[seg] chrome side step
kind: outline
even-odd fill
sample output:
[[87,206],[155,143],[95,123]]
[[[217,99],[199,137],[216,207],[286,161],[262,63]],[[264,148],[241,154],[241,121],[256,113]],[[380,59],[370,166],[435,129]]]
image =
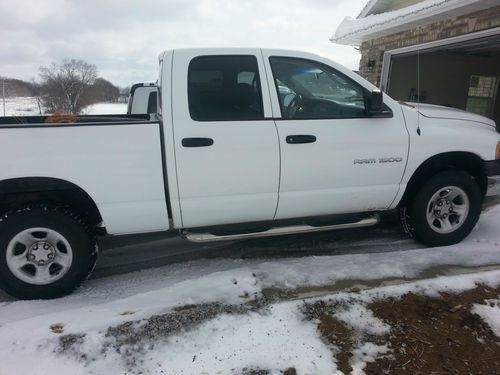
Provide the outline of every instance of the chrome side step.
[[230,240],[236,240],[266,237],[294,234],[318,232],[342,229],[355,228],[371,226],[378,224],[380,222],[380,218],[378,214],[375,214],[369,217],[364,218],[356,222],[338,224],[322,226],[298,225],[271,228],[265,231],[259,232],[224,235],[217,236],[211,233],[197,233],[186,230],[181,231],[181,235],[186,239],[193,242],[206,242]]

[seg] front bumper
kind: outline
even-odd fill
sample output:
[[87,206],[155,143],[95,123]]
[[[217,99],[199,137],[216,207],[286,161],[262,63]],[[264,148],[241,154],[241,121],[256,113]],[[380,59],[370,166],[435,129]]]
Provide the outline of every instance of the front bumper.
[[493,160],[484,162],[484,167],[487,178],[487,187],[485,197],[483,203],[483,209],[500,204],[500,160]]
[[485,196],[488,197],[500,195],[500,175],[496,175],[498,176],[488,176],[488,180],[487,189]]
[[482,208],[484,210],[486,210],[494,206],[500,205],[500,195],[495,195],[497,196],[493,196],[485,197],[483,201]]
[[500,195],[500,160],[493,160],[491,161],[487,161],[484,163],[487,180],[487,190],[485,196],[488,197]]

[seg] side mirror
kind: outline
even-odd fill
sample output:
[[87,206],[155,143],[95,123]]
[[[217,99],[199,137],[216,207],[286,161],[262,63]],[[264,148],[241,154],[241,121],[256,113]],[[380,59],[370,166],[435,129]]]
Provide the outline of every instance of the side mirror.
[[368,113],[371,114],[377,114],[381,112],[382,111],[383,103],[383,95],[381,90],[377,89],[376,89],[371,92],[368,103]]
[[130,92],[128,106],[127,110],[127,114],[154,114],[158,112],[158,88],[155,84],[149,83],[139,83],[133,85]]

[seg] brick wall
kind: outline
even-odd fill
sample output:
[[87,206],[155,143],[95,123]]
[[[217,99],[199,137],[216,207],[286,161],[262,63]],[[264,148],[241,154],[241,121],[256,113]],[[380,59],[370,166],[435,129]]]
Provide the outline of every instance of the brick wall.
[[499,6],[462,16],[448,19],[433,23],[406,31],[363,42],[360,48],[361,56],[359,71],[360,75],[367,79],[378,87],[380,83],[383,55],[385,51],[409,46],[457,36],[500,26],[500,6]]

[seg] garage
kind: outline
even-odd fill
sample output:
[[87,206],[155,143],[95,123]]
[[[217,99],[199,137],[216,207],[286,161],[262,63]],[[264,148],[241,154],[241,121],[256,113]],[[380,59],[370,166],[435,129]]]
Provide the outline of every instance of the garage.
[[500,124],[500,3],[496,0],[369,0],[356,19],[348,17],[339,25],[331,39],[332,42],[354,46],[361,53],[358,73],[397,100],[443,105],[465,110],[491,118]]
[[441,41],[437,46],[426,48],[421,45],[414,51],[396,50],[384,57],[391,60],[383,63],[390,64],[387,76],[382,78],[382,83],[389,95],[398,100],[436,104],[462,109],[491,118],[500,124],[500,33],[490,36],[473,38],[469,35],[469,40],[455,41]]

